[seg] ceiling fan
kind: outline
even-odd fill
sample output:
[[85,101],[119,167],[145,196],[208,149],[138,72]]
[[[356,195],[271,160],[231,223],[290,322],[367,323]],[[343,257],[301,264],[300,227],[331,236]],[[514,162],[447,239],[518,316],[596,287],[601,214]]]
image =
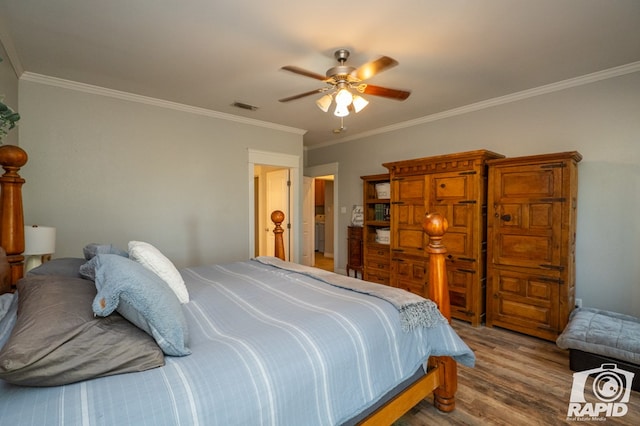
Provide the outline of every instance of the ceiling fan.
[[334,55],[339,64],[327,70],[325,76],[294,66],[285,66],[280,69],[322,81],[328,86],[278,100],[282,102],[288,102],[318,93],[329,92],[315,102],[322,111],[327,112],[333,100],[336,104],[334,114],[339,117],[347,116],[350,111],[358,112],[369,103],[364,98],[357,94],[352,94],[351,89],[361,94],[377,96],[403,101],[409,97],[410,91],[394,89],[369,84],[362,82],[381,72],[398,65],[396,59],[384,56],[356,68],[345,64],[350,54],[347,49],[338,49]]

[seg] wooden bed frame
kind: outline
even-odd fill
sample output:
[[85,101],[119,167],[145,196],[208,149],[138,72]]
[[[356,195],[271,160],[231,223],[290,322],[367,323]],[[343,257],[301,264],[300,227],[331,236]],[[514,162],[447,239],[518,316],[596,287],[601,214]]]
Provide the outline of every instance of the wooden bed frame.
[[[3,145],[0,149],[0,165],[5,171],[0,178],[0,247],[4,248],[10,267],[10,283],[0,283],[0,294],[15,290],[16,282],[24,275],[24,220],[21,188],[25,181],[18,173],[28,160],[26,152],[17,146]],[[360,425],[372,425],[391,424],[430,394],[434,393],[434,405],[443,412],[449,412],[455,409],[455,393],[457,389],[457,363],[450,357],[430,357],[428,373],[414,382],[362,421]],[[445,266],[446,249],[442,244],[442,238],[448,228],[447,219],[436,213],[425,216],[423,228],[429,237],[427,252],[429,256],[429,271],[428,278],[429,298],[435,302],[445,317],[451,322],[447,277]],[[281,223],[285,220],[282,211],[273,211],[271,218],[275,225],[275,256],[285,260]]]

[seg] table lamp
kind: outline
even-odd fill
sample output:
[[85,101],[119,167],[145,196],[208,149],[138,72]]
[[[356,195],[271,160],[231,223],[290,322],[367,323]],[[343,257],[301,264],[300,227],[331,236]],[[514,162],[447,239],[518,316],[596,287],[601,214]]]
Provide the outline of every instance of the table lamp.
[[44,226],[33,225],[31,226],[25,226],[24,230],[25,242],[25,249],[24,254],[26,258],[25,265],[25,273],[34,268],[41,265],[42,261],[45,256],[53,254],[55,250],[56,228]]

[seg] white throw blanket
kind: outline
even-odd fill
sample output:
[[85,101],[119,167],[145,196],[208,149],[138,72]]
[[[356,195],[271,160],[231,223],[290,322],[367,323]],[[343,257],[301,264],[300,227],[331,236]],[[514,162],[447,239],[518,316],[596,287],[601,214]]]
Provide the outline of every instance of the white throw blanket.
[[255,258],[256,261],[282,269],[306,275],[334,286],[380,298],[392,304],[399,311],[403,331],[408,331],[418,327],[432,328],[447,321],[439,310],[436,304],[432,301],[410,292],[397,288],[373,283],[315,268],[284,261],[275,257],[262,256]]

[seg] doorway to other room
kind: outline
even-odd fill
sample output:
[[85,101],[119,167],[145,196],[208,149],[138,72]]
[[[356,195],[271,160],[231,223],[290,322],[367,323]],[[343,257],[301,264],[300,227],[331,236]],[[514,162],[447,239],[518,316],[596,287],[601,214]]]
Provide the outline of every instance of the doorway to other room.
[[334,227],[333,205],[334,179],[333,175],[314,177],[314,235],[314,266],[318,268],[330,271],[334,271],[334,235],[333,231]]

